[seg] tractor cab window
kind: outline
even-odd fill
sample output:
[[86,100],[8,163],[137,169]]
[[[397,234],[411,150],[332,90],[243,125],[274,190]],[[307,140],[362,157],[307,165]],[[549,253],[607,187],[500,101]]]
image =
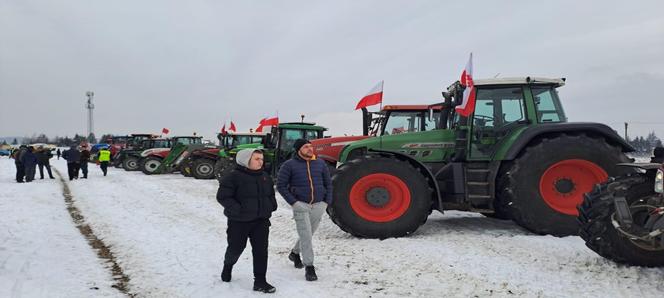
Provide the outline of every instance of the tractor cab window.
[[170,142],[167,140],[157,140],[155,141],[154,142],[154,148],[166,148],[170,147]]
[[424,131],[428,131],[442,128],[441,125],[441,111],[437,110],[434,110],[432,119],[429,119],[429,116],[428,111],[424,112],[424,119],[425,119],[423,132]]
[[412,111],[414,112],[391,112],[387,121],[383,129],[383,135],[393,135],[411,132],[416,132],[421,131],[421,126],[422,112]]
[[322,138],[322,136],[319,136],[319,131],[315,130],[308,130],[306,131],[305,132],[305,139],[310,140],[319,139],[317,138]]
[[525,125],[526,116],[523,89],[520,87],[501,87],[499,88],[479,88],[477,91],[475,109],[471,124],[472,124],[471,149],[470,152],[471,158],[478,158],[483,159],[490,158],[497,148],[500,141],[516,128]]
[[251,142],[252,143],[263,143],[263,140],[264,138],[260,136],[253,136]]
[[539,123],[566,122],[566,119],[555,88],[551,86],[544,86],[540,87],[533,87],[531,88],[537,111],[537,118]]
[[303,132],[302,130],[290,129],[285,129],[281,132],[280,147],[284,150],[290,150],[293,146],[296,140],[299,139],[303,138]]

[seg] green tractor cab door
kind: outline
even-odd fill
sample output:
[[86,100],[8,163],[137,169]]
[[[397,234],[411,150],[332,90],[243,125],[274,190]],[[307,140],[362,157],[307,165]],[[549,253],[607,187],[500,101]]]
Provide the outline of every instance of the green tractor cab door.
[[477,92],[475,109],[474,113],[467,122],[470,130],[467,147],[467,158],[469,161],[476,160],[490,160],[494,159],[496,153],[515,131],[519,131],[528,126],[530,122],[527,110],[525,96],[527,91],[521,86],[511,86],[499,87],[487,86],[489,87],[478,88]]

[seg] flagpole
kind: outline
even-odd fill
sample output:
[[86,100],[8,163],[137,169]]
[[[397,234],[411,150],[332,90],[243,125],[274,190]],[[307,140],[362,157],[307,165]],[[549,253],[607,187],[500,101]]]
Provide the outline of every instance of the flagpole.
[[[382,105],[384,93],[384,81],[385,80],[381,81],[381,92],[382,92],[379,109],[379,113],[382,112]],[[379,138],[379,148],[382,150],[383,147],[382,138],[383,135],[382,132]],[[379,128],[382,129],[384,132],[384,127]]]

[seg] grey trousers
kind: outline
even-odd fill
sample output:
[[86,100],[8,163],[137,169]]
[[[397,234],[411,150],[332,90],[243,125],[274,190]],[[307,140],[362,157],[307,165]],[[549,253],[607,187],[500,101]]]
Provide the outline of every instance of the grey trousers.
[[315,203],[312,205],[299,201],[292,205],[293,213],[293,219],[295,220],[297,232],[299,236],[291,252],[301,255],[302,263],[306,266],[313,266],[314,260],[314,254],[313,250],[312,237],[319,225],[321,218],[327,207],[327,203],[323,202]]

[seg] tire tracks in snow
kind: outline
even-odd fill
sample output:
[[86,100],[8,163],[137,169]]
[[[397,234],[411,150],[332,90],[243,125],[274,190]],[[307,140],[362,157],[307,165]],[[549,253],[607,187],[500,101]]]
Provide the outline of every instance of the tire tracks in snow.
[[68,212],[77,228],[87,241],[91,248],[96,252],[98,257],[109,265],[114,283],[112,287],[118,290],[129,297],[136,297],[136,294],[130,292],[128,286],[130,279],[123,271],[110,249],[111,248],[95,235],[91,227],[85,222],[85,218],[77,207],[75,206],[73,197],[67,183],[57,168],[53,167],[52,168],[62,186],[62,194],[65,200]]

